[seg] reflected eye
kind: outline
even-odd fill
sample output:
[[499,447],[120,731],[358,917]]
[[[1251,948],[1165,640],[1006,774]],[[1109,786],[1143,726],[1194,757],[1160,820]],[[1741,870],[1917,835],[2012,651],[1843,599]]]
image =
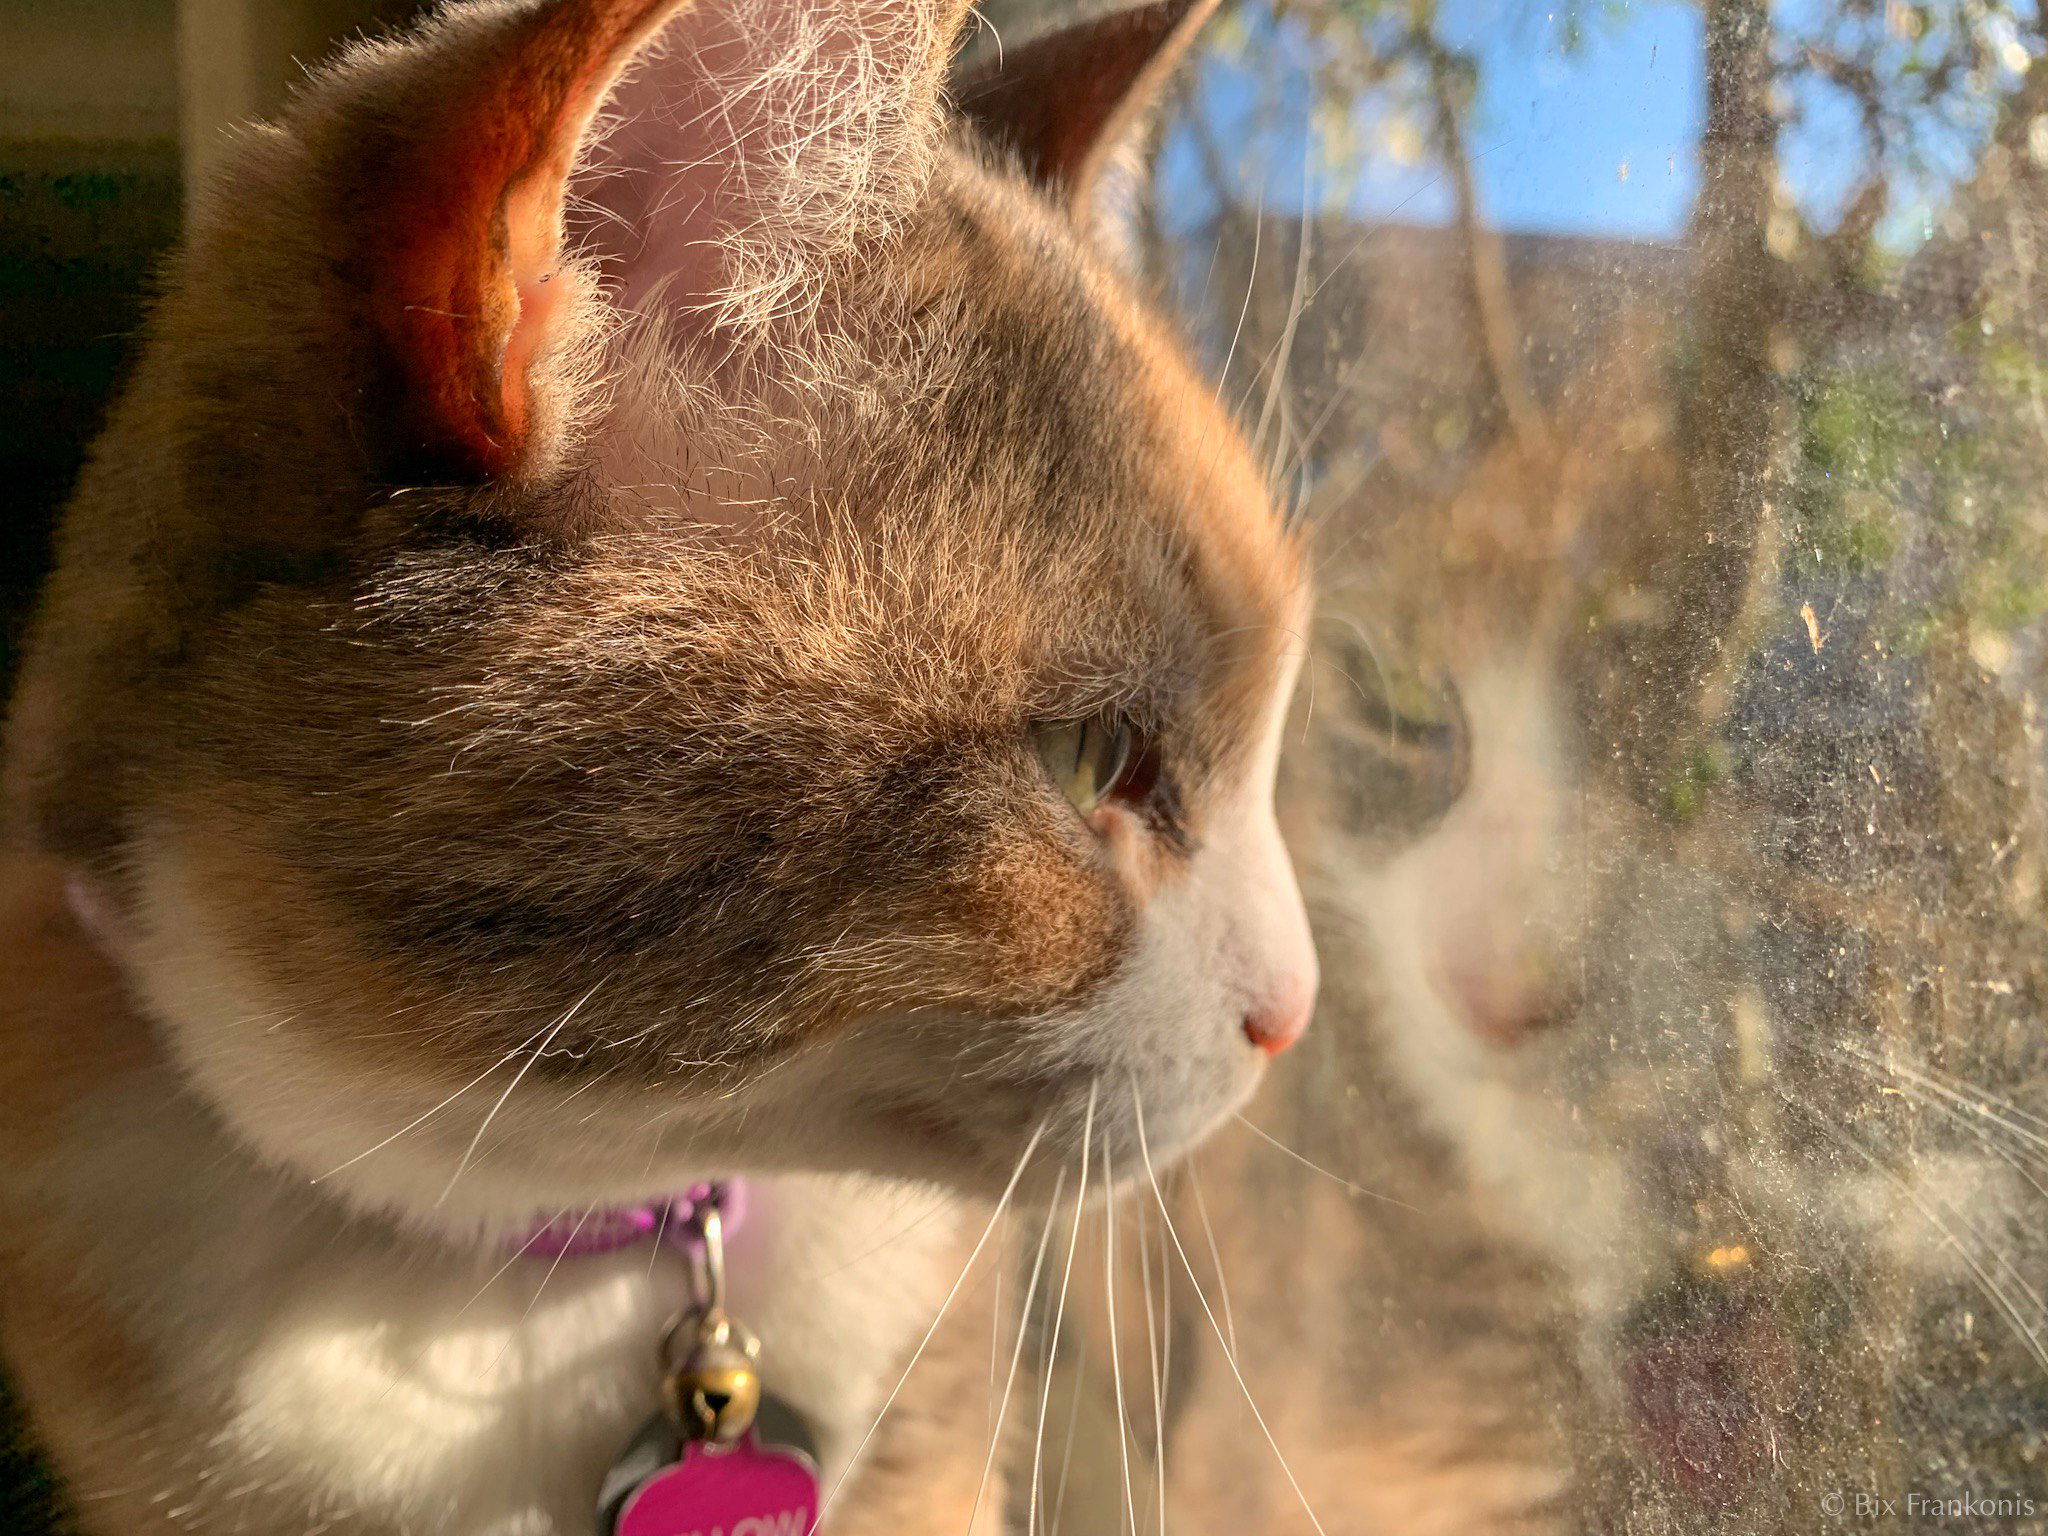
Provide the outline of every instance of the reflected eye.
[[1452,757],[1461,756],[1464,720],[1458,693],[1448,678],[1417,668],[1403,668],[1380,659],[1366,658],[1367,668],[1357,680],[1358,707],[1370,730],[1384,736],[1390,744],[1402,744]]
[[1137,757],[1132,729],[1123,724],[1098,718],[1040,728],[1034,735],[1034,744],[1053,783],[1081,815],[1088,816],[1114,794],[1129,787]]
[[1344,668],[1347,696],[1358,724],[1340,772],[1350,791],[1349,818],[1358,829],[1401,839],[1421,834],[1441,819],[1464,792],[1470,770],[1468,726],[1458,691],[1448,677],[1424,667],[1405,665],[1387,651],[1340,643],[1336,656]]

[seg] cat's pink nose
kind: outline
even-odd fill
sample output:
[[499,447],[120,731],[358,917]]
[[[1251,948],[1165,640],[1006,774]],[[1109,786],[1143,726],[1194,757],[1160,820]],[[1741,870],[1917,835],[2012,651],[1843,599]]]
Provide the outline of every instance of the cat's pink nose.
[[1246,1039],[1269,1057],[1277,1057],[1296,1043],[1306,1031],[1313,1011],[1315,988],[1313,981],[1301,980],[1285,985],[1272,997],[1246,1015],[1242,1027]]

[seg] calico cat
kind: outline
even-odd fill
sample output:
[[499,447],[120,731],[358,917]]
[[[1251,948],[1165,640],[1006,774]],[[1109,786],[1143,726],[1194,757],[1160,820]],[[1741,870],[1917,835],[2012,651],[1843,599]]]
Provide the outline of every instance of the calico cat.
[[955,1405],[974,1363],[943,1335],[922,1349],[989,1199],[1074,1198],[1183,1152],[1240,1103],[1308,1021],[1317,969],[1271,800],[1280,730],[1307,622],[1306,562],[1214,395],[1094,244],[1101,169],[1202,18],[1176,0],[1055,35],[948,85],[964,5],[928,0],[468,0],[318,71],[276,123],[246,128],[200,195],[138,369],[73,503],[8,730],[0,1123],[0,1334],[8,1370],[87,1530],[581,1532],[610,1458],[656,1403],[656,1335],[682,1295],[681,1260],[661,1249],[537,1262],[519,1234],[726,1175],[748,1176],[752,1214],[733,1246],[734,1309],[763,1336],[767,1381],[811,1426],[837,1531],[993,1528],[984,1423]]

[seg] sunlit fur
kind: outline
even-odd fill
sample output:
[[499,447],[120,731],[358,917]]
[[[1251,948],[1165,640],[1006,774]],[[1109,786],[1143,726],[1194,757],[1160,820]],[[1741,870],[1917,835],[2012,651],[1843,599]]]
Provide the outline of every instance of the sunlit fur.
[[[890,1233],[906,1180],[971,1197],[1044,1193],[1086,1135],[1134,1174],[1141,1103],[1154,1156],[1167,1161],[1243,1102],[1264,1067],[1246,1021],[1309,1005],[1315,965],[1270,801],[1282,721],[1307,620],[1306,572],[1214,394],[1060,210],[940,110],[940,76],[961,18],[909,5],[781,6],[765,31],[741,7],[685,6],[614,101],[682,134],[636,159],[634,122],[602,122],[587,175],[562,189],[546,171],[569,152],[539,132],[504,197],[498,251],[412,239],[408,166],[473,207],[466,100],[525,101],[498,88],[542,37],[549,69],[593,70],[576,18],[636,37],[625,1],[455,7],[407,42],[359,48],[229,154],[167,284],[146,354],[78,493],[11,723],[6,783],[16,908],[48,964],[6,992],[8,1149],[5,1343],[41,1432],[100,1530],[248,1519],[340,1529],[564,1529],[585,1518],[592,1473],[652,1398],[650,1320],[674,1301],[673,1276],[605,1264],[499,1277],[503,1239],[540,1215],[656,1195],[709,1171],[763,1174],[762,1245],[741,1281],[787,1390],[815,1419],[836,1479],[972,1235],[947,1204],[912,1236]],[[924,1527],[959,1528],[981,1432],[905,1401],[837,1528]],[[1079,818],[1043,773],[1033,731],[1111,710],[1156,740],[1171,805]],[[507,1437],[390,1442],[399,1402],[462,1389]],[[93,1361],[109,1349],[142,1357],[148,1386],[114,1411]],[[479,294],[477,311],[424,317],[412,298],[429,279]],[[711,96],[763,131],[683,109]],[[621,236],[628,203],[666,234]]]

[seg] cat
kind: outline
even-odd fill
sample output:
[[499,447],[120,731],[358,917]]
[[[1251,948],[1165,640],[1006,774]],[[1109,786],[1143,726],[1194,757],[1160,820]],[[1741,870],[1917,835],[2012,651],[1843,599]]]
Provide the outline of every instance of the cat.
[[[1600,1403],[1581,1346],[1585,1228],[1556,1231],[1566,1195],[1628,1232],[1630,1209],[1604,1210],[1621,1177],[1556,1129],[1574,1118],[1570,1099],[1548,1083],[1509,1093],[1492,1082],[1487,1061],[1572,1021],[1566,994],[1589,902],[1577,859],[1601,860],[1636,824],[1580,817],[1579,742],[1570,724],[1571,624],[1588,523],[1660,493],[1662,425],[1622,367],[1579,381],[1570,471],[1499,440],[1415,466],[1382,464],[1361,483],[1340,464],[1306,518],[1317,538],[1320,598],[1308,679],[1295,703],[1280,790],[1284,826],[1297,851],[1327,977],[1315,1030],[1232,1126],[1161,1185],[1128,1197],[1113,1280],[1120,1326],[1113,1348],[1101,1294],[1088,1296],[1052,1401],[1075,1388],[1090,1407],[1083,1439],[1114,1444],[1124,1415],[1127,1449],[1068,1474],[1056,1454],[1044,1497],[1064,1500],[1070,1529],[1122,1530],[1128,1497],[1144,1530],[1163,1501],[1170,1531],[1348,1531],[1554,1533],[1601,1527],[1578,1430]],[[1383,355],[1371,384],[1398,396],[1400,360]],[[1172,1367],[1154,1388],[1152,1337]]]
[[[1568,302],[1555,332],[1532,326],[1531,357],[1575,357],[1540,393],[1550,439],[1531,442],[1500,421],[1469,438],[1407,429],[1399,364],[1376,354],[1380,458],[1328,476],[1315,658],[1281,788],[1330,982],[1313,1038],[1246,1113],[1259,1132],[1222,1137],[1198,1157],[1203,1202],[1172,1208],[1197,1253],[1169,1300],[1177,1378],[1166,1387],[1165,1499],[1198,1529],[1296,1530],[1308,1507],[1326,1530],[1795,1530],[1892,1509],[1917,1530],[1936,1501],[1969,1498],[2013,1530],[2048,1524],[2033,1472],[2040,1454],[2040,799],[2037,672],[1967,632],[1900,639],[1939,557],[1905,539],[1883,580],[1763,564],[1753,626],[1703,642],[1689,584],[1684,355],[1657,306],[1641,293],[1598,317]],[[1980,464],[2008,401],[1967,373],[1930,407]],[[1737,660],[1705,700],[1661,670],[1674,640]],[[1141,1499],[1154,1472],[1144,1348],[1125,1345]],[[1811,399],[1830,410],[1828,377],[1869,361],[1847,348],[1815,363]],[[1236,1307],[1227,1359],[1203,1316],[1228,1282]],[[1876,495],[1840,460],[1826,467],[1842,495]],[[1116,1283],[1139,1294],[1139,1264],[1126,1260]],[[1891,489],[1904,527],[1922,514]]]
[[1104,172],[1205,15],[1177,0],[1061,31],[949,82],[966,8],[957,0],[464,0],[316,71],[276,122],[242,129],[195,205],[136,370],[72,503],[8,725],[0,1074],[0,1342],[7,1370],[85,1530],[585,1531],[609,1460],[657,1403],[656,1337],[685,1294],[681,1260],[663,1248],[542,1262],[519,1251],[535,1221],[658,1199],[706,1177],[746,1176],[752,1213],[732,1244],[733,1310],[762,1336],[765,1381],[811,1428],[835,1531],[994,1530],[986,1425],[961,1412],[977,1302],[947,1310],[1005,1202],[1072,1201],[1179,1157],[1238,1106],[1308,1023],[1317,964],[1272,800],[1281,729],[1308,625],[1308,563],[1217,398],[1107,256],[1099,215]]

